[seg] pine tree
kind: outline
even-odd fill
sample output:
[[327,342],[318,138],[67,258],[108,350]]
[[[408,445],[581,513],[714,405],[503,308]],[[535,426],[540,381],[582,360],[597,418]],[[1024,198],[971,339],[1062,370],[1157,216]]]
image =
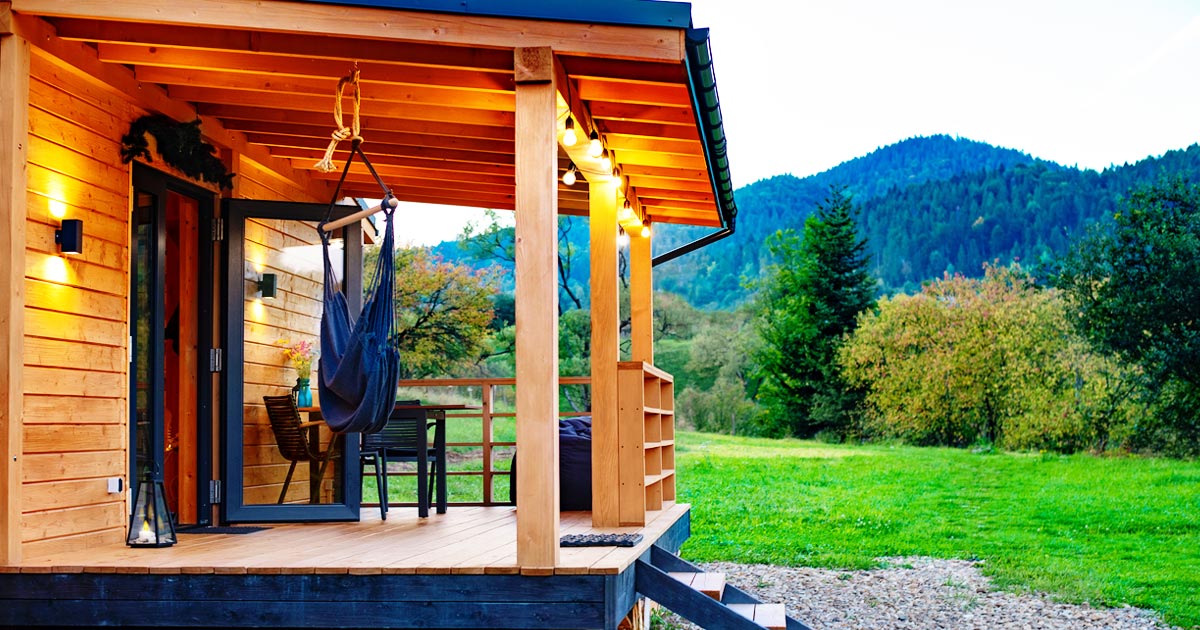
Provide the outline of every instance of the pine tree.
[[766,244],[775,261],[763,282],[758,300],[758,328],[764,343],[756,357],[762,381],[759,396],[770,412],[763,428],[767,434],[810,437],[824,430],[844,435],[859,397],[840,377],[835,356],[846,334],[855,328],[857,314],[875,305],[876,282],[869,271],[865,240],[859,238],[851,201],[842,188],[833,187],[824,202],[818,203],[814,214],[807,219],[802,238],[792,230],[780,230],[767,239]]

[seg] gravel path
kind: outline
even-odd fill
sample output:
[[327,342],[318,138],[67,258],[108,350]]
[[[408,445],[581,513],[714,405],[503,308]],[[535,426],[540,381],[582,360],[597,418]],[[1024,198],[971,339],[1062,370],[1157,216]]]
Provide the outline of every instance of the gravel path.
[[[1127,607],[1110,609],[1058,603],[1043,595],[1021,595],[993,590],[989,580],[981,574],[975,562],[921,558],[889,558],[891,568],[865,571],[845,571],[722,563],[704,564],[705,570],[725,572],[728,582],[766,602],[785,603],[789,614],[817,630],[877,628],[914,629],[1125,630],[1170,630],[1153,611]],[[667,614],[668,628],[696,628],[677,617]]]

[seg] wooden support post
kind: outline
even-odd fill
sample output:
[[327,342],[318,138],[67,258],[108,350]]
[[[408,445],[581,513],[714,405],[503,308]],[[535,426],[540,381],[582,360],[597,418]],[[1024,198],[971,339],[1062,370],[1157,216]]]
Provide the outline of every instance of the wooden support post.
[[631,344],[631,360],[654,364],[653,332],[653,304],[651,236],[643,237],[631,233],[630,238],[630,288]]
[[[7,270],[0,272],[0,566],[21,562],[23,427],[24,298],[26,199],[26,165],[28,141],[28,116],[30,48],[26,39],[6,28],[0,28],[0,266]],[[0,2],[0,25],[9,25],[10,6]]]
[[609,181],[595,181],[589,185],[590,219],[591,386],[592,438],[592,522],[595,527],[619,527],[619,466],[617,364],[619,360],[619,312],[617,242],[617,201],[615,184]]
[[557,564],[559,539],[558,413],[557,256],[557,174],[556,99],[552,51],[548,48],[517,48],[514,52],[516,91],[515,173],[516,181],[515,269],[516,297],[516,423],[518,468],[517,499],[517,562],[524,574],[551,574]]

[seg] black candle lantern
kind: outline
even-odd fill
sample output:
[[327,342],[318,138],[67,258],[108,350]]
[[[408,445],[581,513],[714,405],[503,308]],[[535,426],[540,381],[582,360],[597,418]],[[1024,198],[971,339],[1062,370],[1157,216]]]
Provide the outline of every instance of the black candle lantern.
[[167,547],[176,544],[176,533],[169,509],[166,504],[164,483],[151,473],[147,473],[139,480],[136,490],[134,507],[131,518],[127,538],[127,545],[134,547]]

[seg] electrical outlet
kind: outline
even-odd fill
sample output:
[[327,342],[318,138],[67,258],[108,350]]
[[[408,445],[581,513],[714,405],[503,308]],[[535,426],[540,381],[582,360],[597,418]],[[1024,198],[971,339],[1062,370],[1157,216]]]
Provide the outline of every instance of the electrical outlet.
[[107,479],[107,491],[111,494],[117,494],[123,492],[123,479],[120,477],[111,477]]

